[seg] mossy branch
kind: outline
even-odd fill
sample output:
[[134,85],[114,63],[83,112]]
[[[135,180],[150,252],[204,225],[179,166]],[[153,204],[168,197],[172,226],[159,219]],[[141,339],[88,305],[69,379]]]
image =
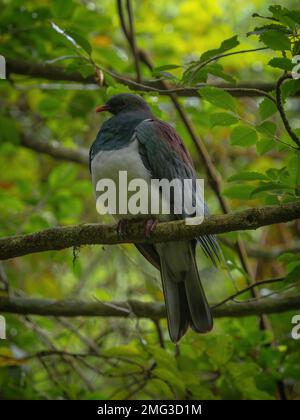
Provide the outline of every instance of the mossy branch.
[[85,245],[100,244],[135,243],[152,243],[173,241],[180,240],[190,240],[201,235],[222,233],[236,231],[252,230],[260,227],[294,220],[300,217],[300,201],[292,203],[250,209],[228,214],[207,217],[202,224],[194,225],[187,225],[184,220],[165,223],[159,223],[156,228],[152,233],[150,237],[145,237],[145,227],[143,222],[126,224],[122,237],[119,236],[115,225],[90,224],[50,228],[35,233],[8,237],[4,237],[0,239],[0,260],[7,259],[44,251],[57,250]]

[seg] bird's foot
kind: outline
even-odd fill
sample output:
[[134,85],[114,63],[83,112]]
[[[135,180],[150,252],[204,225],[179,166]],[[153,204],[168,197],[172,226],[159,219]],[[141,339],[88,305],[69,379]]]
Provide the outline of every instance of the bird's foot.
[[145,222],[145,235],[148,239],[149,238],[151,234],[155,229],[158,223],[158,219],[151,218],[153,219],[147,219]]
[[117,228],[116,228],[118,236],[121,237],[123,237],[126,226],[128,223],[128,219],[122,219],[118,221]]

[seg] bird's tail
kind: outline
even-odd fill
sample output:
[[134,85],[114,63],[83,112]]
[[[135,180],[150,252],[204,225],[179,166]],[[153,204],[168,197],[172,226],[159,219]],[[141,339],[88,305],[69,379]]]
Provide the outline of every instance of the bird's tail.
[[213,322],[210,310],[200,279],[195,259],[195,251],[192,244],[185,242],[176,243],[170,242],[158,249],[160,257],[162,282],[166,306],[168,325],[170,335],[172,342],[178,342],[185,333],[189,325],[195,332],[204,333],[210,331],[213,326]]

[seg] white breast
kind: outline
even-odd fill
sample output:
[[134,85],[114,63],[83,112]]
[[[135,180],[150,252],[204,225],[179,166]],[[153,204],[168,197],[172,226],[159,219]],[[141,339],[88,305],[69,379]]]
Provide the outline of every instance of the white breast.
[[[119,171],[127,171],[127,179],[128,183],[134,179],[142,179],[146,181],[149,186],[151,177],[149,172],[145,167],[140,156],[138,148],[138,141],[135,140],[130,142],[128,146],[118,150],[104,151],[99,151],[92,161],[91,166],[91,171],[95,197],[98,198],[99,194],[96,190],[96,186],[99,180],[106,179],[110,179],[114,181],[117,191],[118,196],[119,184]],[[129,214],[125,217],[135,217]],[[115,218],[120,218],[117,214]],[[128,198],[130,198],[130,194],[128,194]]]
[[[98,198],[100,194],[96,189],[97,184],[99,180],[108,179],[113,180],[116,186],[117,198],[117,210],[119,207],[119,171],[127,171],[127,181],[128,183],[134,179],[141,179],[146,181],[148,188],[142,191],[142,199],[145,199],[148,203],[149,212],[146,214],[137,214],[127,213],[126,215],[117,213],[118,211],[114,214],[114,218],[118,220],[124,218],[146,218],[151,216],[151,190],[150,185],[151,179],[151,175],[144,165],[139,153],[138,142],[135,138],[127,147],[118,150],[106,151],[99,151],[92,161],[91,168],[92,179],[95,197]],[[153,215],[153,217],[157,217],[162,221],[166,221],[174,218],[169,215]],[[129,203],[130,198],[136,191],[128,192],[127,193]],[[158,199],[160,209],[161,207],[161,195]]]
[[99,151],[92,161],[91,167],[92,179],[94,189],[99,179],[105,178],[109,178],[117,182],[118,180],[118,171],[127,171],[129,181],[134,178],[141,178],[149,182],[151,178],[149,173],[143,163],[138,150],[138,141],[135,140],[130,142],[128,146],[118,150],[104,151]]

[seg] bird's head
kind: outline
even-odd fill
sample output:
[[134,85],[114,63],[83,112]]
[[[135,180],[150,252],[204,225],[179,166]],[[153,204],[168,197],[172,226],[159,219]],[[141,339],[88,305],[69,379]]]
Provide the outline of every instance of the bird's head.
[[118,94],[111,97],[104,105],[100,106],[96,109],[96,112],[102,112],[107,111],[115,115],[116,115],[122,112],[135,111],[144,111],[151,112],[150,108],[144,99],[140,96],[127,93],[122,94]]

